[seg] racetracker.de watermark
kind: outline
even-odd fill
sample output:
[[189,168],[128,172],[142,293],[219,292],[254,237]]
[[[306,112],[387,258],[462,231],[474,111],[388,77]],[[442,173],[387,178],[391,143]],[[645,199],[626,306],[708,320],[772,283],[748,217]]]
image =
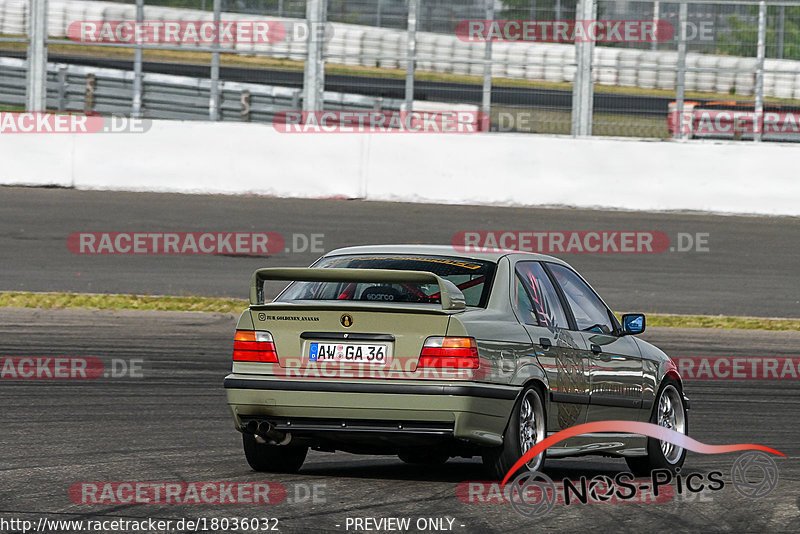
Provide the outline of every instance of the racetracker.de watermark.
[[462,231],[455,233],[450,243],[456,251],[470,253],[510,251],[545,253],[583,253],[606,254],[630,253],[651,254],[670,252],[709,252],[709,233],[697,233],[677,232],[674,241],[663,231],[609,231],[605,230],[589,231],[514,231]]
[[461,20],[456,27],[456,35],[461,41],[470,42],[538,42],[561,43],[586,42],[613,43],[641,43],[664,42],[671,40],[675,34],[675,29],[671,23],[665,20],[654,20]]
[[69,490],[69,497],[73,503],[81,505],[98,504],[107,505],[146,504],[171,505],[204,504],[257,504],[264,505],[277,504],[285,501],[287,492],[285,485],[275,482],[79,482],[72,485]]
[[[456,27],[456,36],[462,41],[474,43],[493,42],[536,42],[559,43],[589,42],[606,43],[654,43],[667,42],[678,38],[677,26],[666,20],[654,20],[465,20],[460,21]],[[703,21],[697,22],[687,21],[684,25],[684,39],[688,42],[713,42],[715,38],[713,21]]]
[[143,378],[143,359],[111,359],[107,364],[98,358],[92,357],[2,357],[0,361],[0,380],[92,380],[100,378]]
[[273,126],[279,133],[310,133],[321,134],[344,133],[410,133],[423,134],[472,133],[488,131],[490,124],[489,115],[479,111],[444,110],[440,111],[375,111],[353,110],[351,111],[286,111],[278,112],[273,119]]
[[271,44],[285,42],[306,42],[313,31],[323,40],[328,41],[333,37],[334,27],[330,24],[308,24],[304,22],[295,22],[268,20],[244,20],[215,22],[208,20],[175,20],[171,21],[157,20],[118,20],[112,21],[93,20],[73,21],[67,29],[67,35],[70,40],[84,43],[151,44],[185,44],[202,45],[225,44]]
[[0,112],[0,134],[81,134],[104,133],[146,133],[152,125],[152,120],[115,115],[104,116],[94,113],[66,112]]
[[89,481],[73,483],[68,491],[70,500],[77,505],[180,505],[196,504],[205,505],[235,505],[250,504],[254,505],[295,504],[321,504],[327,501],[326,491],[328,487],[323,483],[293,483],[288,486],[277,482],[191,481],[158,482],[138,481],[122,481],[104,482]]
[[795,380],[800,379],[800,357],[731,357],[727,356],[711,357],[697,357],[686,356],[672,358],[678,368],[680,374],[683,379],[732,380]]
[[[475,367],[470,368],[448,367],[420,367],[419,357],[390,357],[387,362],[378,362],[374,365],[367,363],[353,363],[346,360],[338,361],[310,361],[299,358],[289,357],[280,359],[280,364],[273,366],[272,371],[276,377],[285,380],[317,380],[370,379],[385,380],[389,379],[406,380],[484,380],[502,371],[485,358],[478,358]],[[448,362],[457,365],[455,359]]]
[[[622,472],[613,478],[601,474],[588,480],[585,476],[578,480],[564,480],[553,483],[555,504],[568,504],[575,500],[584,504],[611,503],[665,503],[673,500],[675,493],[673,486],[656,487],[650,482],[634,480],[633,474]],[[468,504],[509,504],[514,499],[520,499],[520,495],[516,495],[512,484],[503,485],[496,481],[467,481],[458,483],[455,494],[460,502]],[[523,495],[521,500],[528,501],[534,499],[533,495]],[[542,494],[534,498],[542,499]]]
[[800,113],[794,112],[764,112],[725,110],[715,110],[702,109],[694,111],[670,112],[668,116],[668,124],[671,130],[686,134],[707,135],[734,134],[738,133],[749,134],[757,133],[768,134],[800,134]]
[[282,253],[323,253],[324,234],[303,234],[297,233],[285,236],[276,232],[74,232],[67,237],[67,248],[74,254],[97,255],[123,255],[127,254],[154,255],[270,255]]

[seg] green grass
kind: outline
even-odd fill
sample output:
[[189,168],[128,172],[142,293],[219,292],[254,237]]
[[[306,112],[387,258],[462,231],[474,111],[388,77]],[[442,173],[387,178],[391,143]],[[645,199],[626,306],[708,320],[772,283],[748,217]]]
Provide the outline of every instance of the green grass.
[[701,328],[758,330],[781,331],[800,331],[800,319],[748,317],[713,315],[683,315],[661,314],[646,314],[647,326],[662,327]]
[[40,292],[0,292],[0,307],[59,309],[88,309],[170,311],[190,311],[227,313],[232,312],[240,312],[250,304],[247,300],[227,298],[164,296],[109,294],[60,293]]
[[[514,131],[531,133],[543,133],[567,135],[571,134],[571,113],[567,111],[559,111],[494,105],[491,111],[491,120],[493,127],[499,131],[508,131],[509,120],[516,122]],[[595,112],[593,116],[593,135],[600,136],[614,136],[621,137],[625,136],[648,137],[664,139],[670,137],[666,117],[658,118],[618,114],[601,113]]]
[[[214,312],[225,313],[239,313],[248,306],[248,301],[242,299],[187,296],[152,296],[113,294],[59,293],[57,292],[7,292],[0,292],[0,307],[58,309],[96,309],[121,310],[178,311]],[[648,327],[671,327],[762,330],[783,331],[800,330],[800,319],[767,318],[722,316],[655,314],[647,314]]]

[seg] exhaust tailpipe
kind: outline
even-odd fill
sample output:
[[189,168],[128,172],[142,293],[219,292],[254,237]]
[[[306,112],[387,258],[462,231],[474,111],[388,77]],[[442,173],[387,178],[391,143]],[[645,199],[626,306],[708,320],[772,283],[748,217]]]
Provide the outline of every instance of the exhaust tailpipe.
[[257,434],[258,430],[258,422],[254,420],[249,420],[242,428],[242,429],[245,433],[252,434]]
[[286,433],[276,430],[275,428],[269,421],[263,421],[259,423],[258,422],[256,434],[264,438],[265,440],[279,442],[283,441],[286,437]]
[[291,441],[292,437],[290,433],[286,433],[278,430],[268,421],[261,421],[251,420],[242,426],[242,432],[253,435],[268,443],[272,443],[278,445],[286,445]]

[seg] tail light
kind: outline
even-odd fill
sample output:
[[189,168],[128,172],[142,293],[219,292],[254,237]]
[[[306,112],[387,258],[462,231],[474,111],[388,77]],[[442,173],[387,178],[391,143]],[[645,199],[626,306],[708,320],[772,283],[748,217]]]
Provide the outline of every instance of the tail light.
[[478,369],[480,364],[475,339],[470,337],[428,337],[424,344],[419,359],[418,368],[441,368]]
[[270,332],[263,331],[237,330],[234,338],[233,361],[278,363],[276,348],[274,344],[273,338]]

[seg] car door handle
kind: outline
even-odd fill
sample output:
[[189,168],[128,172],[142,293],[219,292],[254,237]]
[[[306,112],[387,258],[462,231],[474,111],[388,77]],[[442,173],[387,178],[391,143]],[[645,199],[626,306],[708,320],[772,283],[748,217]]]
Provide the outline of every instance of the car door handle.
[[540,346],[544,349],[548,349],[552,347],[552,343],[550,339],[542,337],[543,338],[539,338],[539,342]]
[[595,354],[599,354],[602,353],[602,349],[599,345],[595,344],[591,344],[590,347],[591,351]]

